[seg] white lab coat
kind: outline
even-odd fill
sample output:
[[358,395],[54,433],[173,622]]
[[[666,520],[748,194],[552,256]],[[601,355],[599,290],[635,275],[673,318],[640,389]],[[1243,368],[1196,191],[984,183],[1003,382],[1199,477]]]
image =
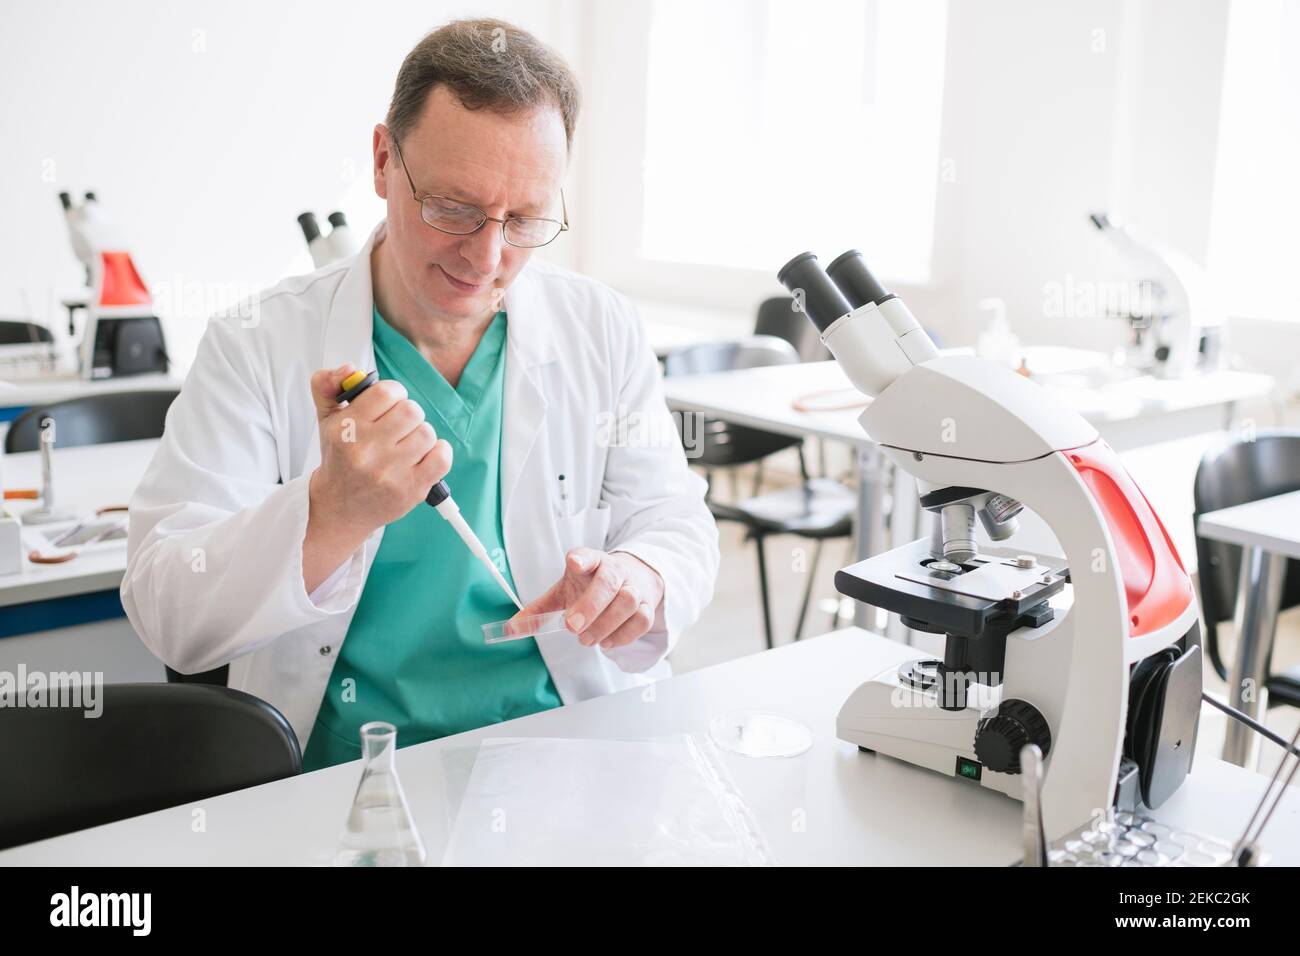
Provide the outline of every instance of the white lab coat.
[[[280,283],[256,298],[256,308],[212,318],[179,397],[170,409],[160,446],[131,502],[128,563],[120,594],[129,620],[152,652],[177,671],[195,673],[230,663],[229,685],[270,702],[285,715],[304,747],[382,537],[382,528],[310,596],[301,569],[310,475],[320,462],[317,422],[308,379],[315,370],[347,363],[373,369],[370,253],[382,223],[356,256]],[[503,304],[509,315],[504,390],[501,486],[505,548],[518,593],[525,602],[536,598],[561,577],[565,552],[578,545],[630,552],[658,570],[665,584],[665,599],[650,633],[630,645],[606,652],[583,646],[568,633],[537,639],[556,689],[566,704],[668,676],[666,654],[711,598],[719,557],[716,527],[703,500],[704,480],[690,472],[663,397],[656,363],[634,310],[624,298],[601,284],[533,258],[508,289]],[[559,504],[558,475],[566,475],[568,506]],[[465,552],[448,559],[473,560]]]

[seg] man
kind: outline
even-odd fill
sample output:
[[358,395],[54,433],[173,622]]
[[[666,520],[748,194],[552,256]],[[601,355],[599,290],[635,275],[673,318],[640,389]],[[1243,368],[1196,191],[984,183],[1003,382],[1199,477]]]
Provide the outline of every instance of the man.
[[[356,258],[278,284],[259,298],[253,315],[217,317],[210,324],[153,462],[132,501],[128,567],[121,591],[127,614],[144,641],[168,666],[188,674],[229,665],[229,684],[275,704],[294,726],[307,770],[358,757],[360,724],[376,719],[394,723],[404,744],[431,739],[641,683],[667,674],[665,654],[710,598],[718,561],[717,532],[663,402],[656,364],[631,306],[606,287],[531,257],[569,228],[562,190],[579,102],[577,83],[561,59],[527,33],[498,20],[451,22],[420,41],[401,66],[388,117],[373,133],[375,187],[388,213]],[[488,646],[479,628],[516,612],[512,601],[424,497],[444,477],[463,516],[532,613],[563,610],[569,631]],[[381,380],[344,405],[338,402],[345,378],[373,367]]]

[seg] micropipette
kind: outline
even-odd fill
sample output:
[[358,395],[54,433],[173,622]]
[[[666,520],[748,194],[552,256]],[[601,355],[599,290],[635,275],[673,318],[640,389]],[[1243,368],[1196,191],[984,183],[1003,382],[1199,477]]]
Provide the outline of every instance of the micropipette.
[[[483,544],[461,515],[459,509],[451,495],[450,489],[445,480],[440,480],[429,490],[426,500],[451,526],[470,551],[488,570],[498,584],[520,610],[524,607],[488,554]],[[341,384],[342,390],[335,400],[340,404],[354,400],[379,379],[376,370],[366,373],[357,371],[345,378]]]

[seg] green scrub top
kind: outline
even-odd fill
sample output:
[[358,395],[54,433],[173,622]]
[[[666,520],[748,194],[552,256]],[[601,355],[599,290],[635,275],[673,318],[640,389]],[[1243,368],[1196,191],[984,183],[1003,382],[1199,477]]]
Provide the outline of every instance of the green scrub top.
[[[424,503],[387,526],[328,685],[303,758],[304,772],[361,757],[359,729],[367,721],[382,720],[397,726],[399,746],[417,743],[560,706],[561,702],[535,641],[528,639],[488,646],[479,626],[510,617],[517,608],[442,517]],[[507,313],[495,315],[454,389],[402,334],[389,325],[374,309],[373,342],[379,377],[399,381],[421,406],[438,435],[453,446],[453,467],[447,479],[463,516],[514,588],[503,544],[500,481],[500,459]]]

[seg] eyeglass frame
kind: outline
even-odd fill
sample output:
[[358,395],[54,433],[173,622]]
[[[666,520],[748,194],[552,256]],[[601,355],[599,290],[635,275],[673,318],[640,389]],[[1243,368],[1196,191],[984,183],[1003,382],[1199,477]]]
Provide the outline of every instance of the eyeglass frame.
[[[476,205],[452,198],[431,193],[420,194],[414,183],[404,158],[400,145],[395,134],[388,130],[388,135],[391,140],[398,160],[402,167],[412,191],[412,197],[421,206],[421,220],[428,226],[444,234],[463,238],[477,234],[489,221],[499,223],[501,227],[503,242],[515,248],[534,249],[543,247],[551,243],[570,228],[567,216],[567,207],[562,186],[560,192],[563,219],[558,221],[547,217],[529,216],[508,216],[504,218],[492,217]],[[443,200],[473,209],[482,217],[482,221],[473,230],[463,233],[450,232],[429,222],[423,217],[424,201],[431,198]],[[522,246],[510,241],[506,235],[505,229],[508,222],[522,219],[535,219],[558,224],[561,228],[552,238],[543,243],[533,246]]]

